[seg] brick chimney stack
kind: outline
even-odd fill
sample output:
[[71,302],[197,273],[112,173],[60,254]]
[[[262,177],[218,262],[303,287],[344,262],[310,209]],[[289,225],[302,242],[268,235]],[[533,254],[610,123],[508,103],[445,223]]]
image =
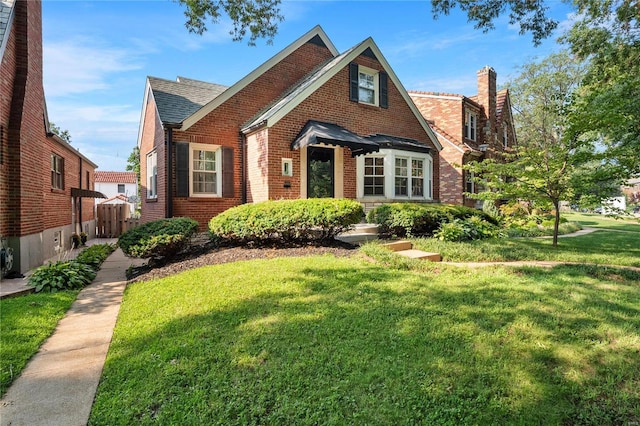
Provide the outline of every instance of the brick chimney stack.
[[496,78],[497,74],[493,68],[489,66],[486,66],[477,72],[478,98],[478,103],[484,108],[487,119],[487,123],[484,124],[485,143],[493,143],[496,135],[496,121],[497,89]]

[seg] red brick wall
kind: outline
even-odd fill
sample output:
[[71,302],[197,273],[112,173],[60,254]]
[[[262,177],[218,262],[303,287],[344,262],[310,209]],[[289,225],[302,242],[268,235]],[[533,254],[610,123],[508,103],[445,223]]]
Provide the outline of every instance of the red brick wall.
[[420,96],[416,94],[411,94],[412,99],[422,114],[429,122],[433,122],[436,126],[455,138],[460,142],[464,134],[464,116],[463,103],[461,98],[457,98],[451,99],[443,97]]
[[[345,67],[277,123],[269,131],[270,175],[271,198],[287,197],[288,193],[281,190],[280,162],[282,157],[291,157],[290,145],[307,121],[312,120],[324,121],[334,123],[362,136],[378,133],[415,139],[427,143],[433,150],[433,175],[434,199],[439,199],[439,161],[436,148],[431,144],[425,131],[392,81],[388,82],[388,109],[367,105],[349,100],[349,68]],[[344,196],[348,198],[356,198],[356,162],[347,148],[344,155]],[[355,61],[360,65],[382,71],[382,66],[376,61],[368,57],[360,56]],[[293,151],[294,163],[294,182],[299,179],[299,172],[296,168],[299,163],[299,151]],[[292,188],[293,198],[298,198],[299,190]]]
[[[165,155],[165,132],[158,116],[154,99],[149,95],[148,103],[146,107],[140,149],[141,219],[142,223],[164,218],[166,213],[166,181],[165,172],[166,168]],[[147,198],[147,155],[154,150],[156,148],[158,156],[157,158],[158,174],[157,190],[158,196],[155,200]]]
[[[0,70],[1,81],[0,92],[0,123],[2,127],[2,162],[0,166],[0,234],[17,237],[39,233],[46,229],[68,225],[72,219],[71,198],[71,187],[79,187],[80,181],[79,170],[81,161],[76,151],[57,142],[52,138],[47,137],[44,122],[44,95],[42,81],[42,52],[41,1],[19,1],[15,3],[14,18]],[[52,152],[64,158],[64,190],[51,189],[51,156]],[[94,219],[91,199],[83,200],[83,220]],[[83,171],[89,170],[92,179],[93,167],[83,160]],[[83,172],[83,181],[86,188],[86,178]]]
[[[331,58],[332,54],[327,48],[310,43],[306,43],[251,83],[230,99],[203,118],[185,132],[175,131],[173,139],[176,142],[204,143],[230,147],[234,149],[234,197],[216,198],[174,197],[173,208],[173,216],[188,216],[200,222],[201,229],[205,229],[208,222],[212,217],[229,208],[240,204],[242,200],[241,173],[241,146],[243,139],[240,133],[240,127],[248,120],[321,63]],[[277,157],[279,175],[281,157]],[[173,191],[175,194],[175,178]]]

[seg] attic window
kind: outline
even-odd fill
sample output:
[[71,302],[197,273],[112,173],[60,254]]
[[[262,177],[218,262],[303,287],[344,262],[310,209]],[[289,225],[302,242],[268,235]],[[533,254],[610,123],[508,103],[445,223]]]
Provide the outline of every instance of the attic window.
[[353,63],[349,64],[350,84],[350,100],[355,102],[387,108],[388,104],[387,86],[388,76],[385,72],[376,70]]

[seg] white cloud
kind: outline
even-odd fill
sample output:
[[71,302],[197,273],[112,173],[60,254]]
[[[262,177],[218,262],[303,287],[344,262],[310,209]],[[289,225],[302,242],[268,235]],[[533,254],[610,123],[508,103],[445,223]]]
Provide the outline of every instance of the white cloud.
[[454,76],[445,78],[440,77],[436,78],[428,78],[415,82],[411,89],[413,90],[435,92],[459,94],[469,96],[475,94],[477,91],[477,83],[475,74],[458,78]]
[[454,35],[424,35],[406,34],[402,36],[402,41],[398,41],[389,46],[385,46],[385,51],[389,52],[393,55],[410,56],[424,56],[425,52],[432,51],[439,51],[452,48],[458,45],[468,45],[470,41],[476,40],[484,35],[480,32],[476,31],[474,32],[464,32]]
[[105,47],[95,40],[85,39],[71,39],[62,41],[45,42],[43,47],[44,85],[47,96],[62,96],[110,89],[108,78],[111,74],[140,69],[142,66],[135,51],[121,48]]

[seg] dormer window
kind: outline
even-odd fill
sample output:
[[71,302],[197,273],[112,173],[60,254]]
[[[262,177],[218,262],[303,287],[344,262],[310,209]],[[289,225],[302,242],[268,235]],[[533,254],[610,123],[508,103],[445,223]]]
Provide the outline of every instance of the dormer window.
[[465,137],[475,142],[476,138],[476,130],[477,116],[474,112],[467,111],[465,119]]
[[388,108],[387,86],[388,76],[385,72],[358,65],[354,63],[349,64],[350,86],[350,100],[364,104]]

